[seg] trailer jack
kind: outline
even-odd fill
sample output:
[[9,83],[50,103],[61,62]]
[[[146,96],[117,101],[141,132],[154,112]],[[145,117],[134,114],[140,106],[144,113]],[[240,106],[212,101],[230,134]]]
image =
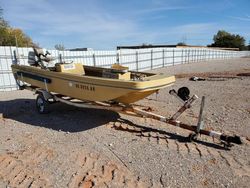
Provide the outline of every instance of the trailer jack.
[[[197,141],[199,134],[202,134],[216,138],[221,141],[225,148],[229,148],[234,145],[231,143],[238,144],[242,144],[241,138],[240,137],[236,135],[232,136],[226,135],[226,134],[213,131],[204,130],[203,128],[204,124],[203,117],[203,112],[205,104],[205,96],[202,96],[201,102],[200,109],[197,126],[196,127],[192,126],[184,126],[181,128],[185,128],[193,131],[188,137],[190,142],[191,141]],[[170,90],[169,93],[177,98],[183,103],[184,103],[182,107],[170,118],[171,123],[170,121],[169,123],[171,124],[175,123],[171,121],[172,120],[176,120],[186,109],[191,108],[192,103],[199,98],[195,95],[193,95],[190,99],[189,95],[190,91],[187,87],[182,87],[177,92],[174,90]]]

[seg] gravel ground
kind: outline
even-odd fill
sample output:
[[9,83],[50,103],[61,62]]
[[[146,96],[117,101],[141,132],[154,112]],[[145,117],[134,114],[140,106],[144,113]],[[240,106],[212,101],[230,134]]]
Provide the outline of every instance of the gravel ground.
[[[250,162],[249,158],[250,152],[249,142],[250,134],[250,77],[243,77],[229,78],[218,81],[213,80],[192,82],[188,80],[188,76],[200,73],[204,75],[214,73],[218,75],[242,73],[250,72],[250,57],[230,60],[195,63],[163,68],[154,71],[174,74],[180,77],[174,86],[161,90],[158,95],[153,95],[137,103],[138,106],[150,106],[154,112],[164,115],[168,117],[180,107],[180,103],[173,97],[168,94],[169,89],[188,86],[192,92],[200,96],[206,96],[205,115],[205,124],[206,128],[242,136],[243,144],[232,147],[230,151],[222,147],[219,142],[205,136],[200,137],[198,142],[187,142],[188,131],[153,120],[122,115],[111,111],[82,109],[58,103],[51,106],[51,113],[46,115],[39,115],[35,109],[35,97],[31,91],[16,91],[0,93],[0,187],[249,187],[250,181]],[[200,99],[192,110],[188,110],[180,120],[189,123],[195,123],[199,109]]]

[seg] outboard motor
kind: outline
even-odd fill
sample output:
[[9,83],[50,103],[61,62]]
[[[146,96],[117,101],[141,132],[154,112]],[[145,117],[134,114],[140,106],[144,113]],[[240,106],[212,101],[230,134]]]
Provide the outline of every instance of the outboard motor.
[[36,60],[36,57],[34,51],[29,51],[28,56],[28,64],[32,66],[38,66],[38,64]]
[[34,51],[30,51],[28,55],[28,63],[32,66],[39,66],[44,69],[48,69],[47,68],[44,63],[49,63],[54,60],[53,58],[48,56],[49,55],[51,55],[47,50],[45,54],[44,55],[43,49],[33,48]]

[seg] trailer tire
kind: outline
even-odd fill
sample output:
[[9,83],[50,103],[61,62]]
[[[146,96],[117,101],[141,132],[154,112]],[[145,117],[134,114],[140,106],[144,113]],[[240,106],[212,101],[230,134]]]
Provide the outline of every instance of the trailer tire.
[[39,113],[41,114],[45,114],[49,113],[49,103],[44,97],[41,93],[39,94],[38,95],[36,99],[36,107]]

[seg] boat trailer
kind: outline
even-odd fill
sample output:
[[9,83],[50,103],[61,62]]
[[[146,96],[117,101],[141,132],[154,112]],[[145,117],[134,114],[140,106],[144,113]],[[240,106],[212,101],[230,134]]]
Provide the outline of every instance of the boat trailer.
[[113,103],[94,101],[83,101],[75,99],[55,93],[51,93],[45,90],[31,86],[24,86],[23,89],[27,89],[35,92],[35,94],[38,94],[36,101],[36,106],[39,113],[44,114],[49,113],[49,105],[56,102],[60,102],[77,107],[83,108],[100,109],[105,110],[109,110],[124,114],[133,116],[153,119],[168,124],[185,129],[190,130],[189,141],[197,141],[199,135],[205,135],[209,136],[218,140],[222,143],[227,150],[234,144],[242,144],[241,138],[236,135],[231,136],[224,133],[219,132],[211,130],[204,129],[203,113],[205,102],[205,96],[202,97],[201,101],[200,110],[197,123],[196,125],[189,125],[181,122],[177,120],[187,109],[191,108],[194,103],[198,98],[197,94],[189,97],[190,92],[188,88],[184,87],[180,88],[177,92],[174,90],[170,90],[169,93],[178,99],[182,104],[182,105],[176,113],[169,118],[135,107],[132,105],[128,105],[117,103]]

